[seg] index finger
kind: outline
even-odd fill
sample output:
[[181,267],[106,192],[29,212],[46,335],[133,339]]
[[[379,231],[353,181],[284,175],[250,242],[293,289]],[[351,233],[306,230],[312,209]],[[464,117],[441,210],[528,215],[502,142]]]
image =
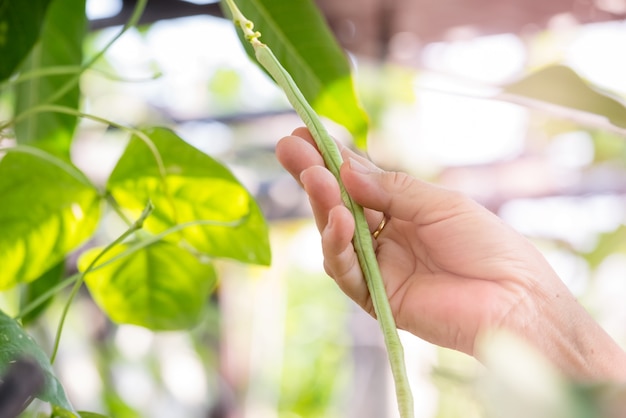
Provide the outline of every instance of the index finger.
[[300,177],[302,172],[307,169],[314,166],[319,166],[324,167],[324,162],[322,157],[315,146],[304,138],[292,135],[283,138],[277,143],[275,152],[278,160],[283,166],[298,182],[302,186]]
[[[300,138],[317,152],[321,157],[321,154],[313,137],[308,128],[304,127],[298,127],[292,132],[291,136]],[[343,158],[352,157],[363,157],[363,156],[345,146],[340,142],[334,139],[334,141],[338,148]],[[321,159],[321,165],[325,165],[323,159]]]

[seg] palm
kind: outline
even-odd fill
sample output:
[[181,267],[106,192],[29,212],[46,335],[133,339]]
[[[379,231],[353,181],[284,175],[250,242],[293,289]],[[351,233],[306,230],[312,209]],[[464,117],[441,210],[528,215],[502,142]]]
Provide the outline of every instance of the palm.
[[[432,342],[471,353],[476,334],[485,327],[499,324],[511,310],[518,306],[526,293],[529,265],[516,258],[516,254],[523,254],[528,251],[525,241],[509,239],[514,233],[494,216],[477,205],[471,205],[452,212],[448,211],[436,222],[419,226],[406,221],[393,219],[378,240],[377,254],[393,312],[399,327],[406,329]],[[364,307],[369,308],[369,300]]]

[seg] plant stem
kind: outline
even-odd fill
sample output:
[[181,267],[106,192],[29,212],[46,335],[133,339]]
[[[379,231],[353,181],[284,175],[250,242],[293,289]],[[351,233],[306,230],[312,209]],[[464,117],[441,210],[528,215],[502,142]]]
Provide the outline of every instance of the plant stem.
[[[149,236],[115,256],[97,265],[94,264],[89,271],[91,272],[96,271],[120,259],[128,256],[159,241],[172,234],[178,233],[186,228],[199,225],[227,227],[236,227],[240,225],[248,219],[249,213],[240,218],[233,221],[196,220],[176,225],[158,234]],[[23,308],[20,311],[14,318],[18,320],[22,318],[61,290],[75,282],[83,276],[85,272],[77,273],[66,278],[55,286],[51,288],[43,294]]]
[[[113,121],[94,115],[85,113],[77,110],[70,107],[57,105],[40,105],[28,109],[7,122],[0,125],[0,131],[8,127],[33,114],[47,112],[63,113],[108,125],[129,133],[137,137],[146,144],[155,159],[163,185],[165,194],[169,196],[167,192],[166,172],[163,160],[158,150],[150,138],[143,132],[137,129],[117,123]],[[6,150],[10,150],[8,147]]]
[[20,320],[39,306],[45,302],[57,293],[66,287],[70,285],[80,278],[81,273],[76,273],[66,278],[61,282],[52,287],[48,290],[19,311],[17,315],[13,316],[15,320]]
[[151,202],[149,202],[140,216],[128,229],[117,238],[106,246],[92,261],[80,276],[74,285],[67,301],[64,307],[57,329],[52,353],[50,357],[51,364],[53,364],[57,356],[61,336],[65,321],[70,307],[73,300],[83,284],[85,275],[89,273],[100,259],[110,250],[118,244],[124,241],[126,238],[142,228],[145,220],[153,210],[153,206]]
[[136,83],[147,82],[155,80],[164,75],[160,72],[156,72],[143,78],[134,78],[136,79],[125,78],[118,75],[94,68],[86,68],[82,65],[80,66],[58,66],[46,67],[21,73],[13,78],[0,82],[0,87],[12,87],[29,80],[57,75],[63,75],[80,74],[88,70],[110,80],[127,83]]
[[126,215],[123,211],[123,210],[118,203],[111,193],[107,192],[105,198],[115,213],[117,214],[120,219],[126,223],[126,225],[131,226],[132,222]]
[[147,4],[148,0],[138,0],[130,18],[125,24],[117,35],[112,38],[106,45],[91,58],[81,66],[82,69],[71,79],[69,80],[49,97],[44,103],[53,103],[62,97],[78,83],[83,72],[91,66],[102,57],[111,46],[129,29],[137,24]]
[[309,129],[321,153],[327,167],[338,181],[344,203],[351,212],[355,220],[355,229],[353,244],[373,302],[374,307],[384,338],[394,379],[399,410],[402,418],[412,418],[414,414],[413,400],[404,362],[404,351],[397,330],[374,249],[372,239],[364,213],[364,209],[354,201],[345,189],[339,174],[342,158],[338,147],[287,71],[281,65],[268,46],[259,41],[260,33],[253,30],[253,24],[238,9],[233,0],[226,0],[236,25],[240,27],[245,37],[253,46],[257,60],[272,76],[276,82],[285,92],[289,101]]

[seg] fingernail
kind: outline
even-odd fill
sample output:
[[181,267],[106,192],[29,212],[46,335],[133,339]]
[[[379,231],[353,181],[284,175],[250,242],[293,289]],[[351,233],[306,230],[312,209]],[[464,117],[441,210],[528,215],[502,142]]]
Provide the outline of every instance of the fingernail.
[[358,173],[365,174],[369,174],[373,172],[373,170],[351,157],[349,157],[349,163],[350,169]]

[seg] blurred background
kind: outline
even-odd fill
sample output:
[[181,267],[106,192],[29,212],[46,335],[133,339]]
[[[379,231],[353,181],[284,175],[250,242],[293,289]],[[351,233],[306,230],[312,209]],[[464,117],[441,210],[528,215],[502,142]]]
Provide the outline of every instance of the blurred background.
[[[258,200],[271,225],[273,267],[259,268],[220,262],[221,282],[204,323],[191,333],[153,333],[140,327],[111,325],[85,294],[72,308],[57,364],[62,381],[77,409],[101,411],[117,418],[135,417],[244,418],[347,417],[376,418],[397,416],[392,384],[377,323],[356,308],[324,274],[318,236],[303,192],[274,159],[275,142],[302,124],[274,84],[246,57],[231,23],[221,17],[219,6],[213,1],[150,0],[140,28],[127,32],[82,79],[85,110],[90,113],[130,126],[161,125],[172,127],[188,142],[228,165]],[[626,347],[626,141],[605,124],[558,111],[521,106],[499,97],[500,87],[548,64],[565,63],[588,81],[623,100],[626,94],[626,0],[317,0],[318,5],[353,63],[358,92],[372,120],[368,154],[377,164],[466,192],[535,242],[581,302],[620,344]],[[468,356],[435,347],[402,333],[416,404],[416,416],[423,418],[484,417],[485,412],[476,383],[483,367]],[[126,133],[85,120],[72,150],[75,163],[95,181],[105,181],[128,139]],[[92,53],[102,48],[126,20],[135,2],[130,0],[88,0],[92,30],[85,50]],[[350,142],[344,129],[328,123],[335,137]],[[506,358],[512,363],[524,362],[510,351]],[[40,325],[42,336],[57,324]]]

